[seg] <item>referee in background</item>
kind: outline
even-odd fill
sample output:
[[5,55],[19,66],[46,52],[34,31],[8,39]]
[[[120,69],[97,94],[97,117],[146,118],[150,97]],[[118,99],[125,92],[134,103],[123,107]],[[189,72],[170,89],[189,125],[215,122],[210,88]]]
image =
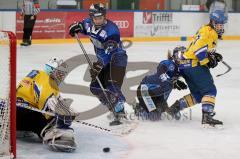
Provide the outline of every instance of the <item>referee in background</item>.
[[24,17],[23,39],[21,44],[19,45],[23,46],[27,46],[31,45],[32,35],[33,30],[34,26],[37,16],[37,15],[40,11],[40,7],[39,0],[23,0],[23,4],[22,9],[21,16]]

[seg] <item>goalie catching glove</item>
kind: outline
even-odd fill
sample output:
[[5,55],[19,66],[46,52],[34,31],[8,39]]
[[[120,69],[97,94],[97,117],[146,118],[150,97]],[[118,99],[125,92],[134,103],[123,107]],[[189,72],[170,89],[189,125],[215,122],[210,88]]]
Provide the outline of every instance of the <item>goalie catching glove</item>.
[[56,96],[53,95],[53,96],[48,99],[46,103],[47,107],[52,111],[57,114],[61,115],[70,116],[75,116],[75,115],[74,111],[70,109],[70,105],[72,104],[73,100],[69,98],[62,98],[60,95]]

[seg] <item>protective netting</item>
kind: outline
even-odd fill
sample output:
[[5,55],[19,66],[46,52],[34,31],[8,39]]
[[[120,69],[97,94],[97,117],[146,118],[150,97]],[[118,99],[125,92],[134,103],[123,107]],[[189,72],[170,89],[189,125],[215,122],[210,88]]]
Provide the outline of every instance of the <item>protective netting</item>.
[[9,155],[10,145],[10,107],[9,103],[10,89],[10,43],[9,39],[8,34],[4,32],[0,32],[0,157]]

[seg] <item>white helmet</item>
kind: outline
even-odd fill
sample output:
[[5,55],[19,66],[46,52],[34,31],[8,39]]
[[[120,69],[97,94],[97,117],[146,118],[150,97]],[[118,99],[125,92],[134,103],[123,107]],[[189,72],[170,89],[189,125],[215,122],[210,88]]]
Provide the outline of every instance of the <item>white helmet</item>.
[[59,84],[64,80],[68,72],[68,65],[61,59],[54,57],[50,59],[48,63],[45,64],[45,69],[44,69],[47,74],[49,75]]

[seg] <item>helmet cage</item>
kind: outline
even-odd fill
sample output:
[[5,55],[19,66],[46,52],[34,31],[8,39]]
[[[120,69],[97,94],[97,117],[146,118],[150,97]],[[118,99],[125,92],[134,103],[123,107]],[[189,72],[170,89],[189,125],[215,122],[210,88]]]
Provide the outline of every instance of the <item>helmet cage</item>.
[[183,54],[186,50],[186,47],[182,46],[177,46],[179,47],[174,48],[172,58],[175,62],[176,64],[180,64],[179,63],[182,58]]
[[[92,4],[90,7],[89,11],[89,15],[92,21],[93,25],[97,28],[99,28],[103,26],[104,25],[105,25],[106,9],[103,4],[99,3],[97,4]],[[102,24],[95,24],[93,19],[95,18],[93,17],[99,17],[102,16],[104,17],[104,22],[103,20]]]

